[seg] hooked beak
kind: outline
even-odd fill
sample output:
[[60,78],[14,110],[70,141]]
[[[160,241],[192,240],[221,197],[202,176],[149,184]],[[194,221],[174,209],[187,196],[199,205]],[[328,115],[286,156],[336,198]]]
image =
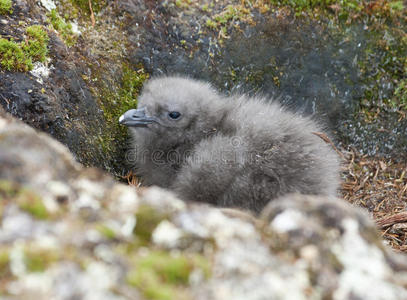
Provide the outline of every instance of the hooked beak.
[[156,119],[154,117],[146,116],[146,112],[144,106],[143,108],[137,109],[131,109],[124,113],[119,119],[119,123],[123,125],[137,127],[147,127],[147,125],[152,123],[154,122],[158,123]]

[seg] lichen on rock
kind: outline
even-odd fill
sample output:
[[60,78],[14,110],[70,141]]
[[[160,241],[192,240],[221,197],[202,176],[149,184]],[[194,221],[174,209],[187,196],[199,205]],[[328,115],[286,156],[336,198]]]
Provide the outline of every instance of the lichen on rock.
[[100,299],[135,299],[142,297],[149,299],[280,299],[345,299],[369,295],[369,299],[403,299],[407,297],[405,269],[395,253],[389,252],[382,243],[373,224],[365,214],[341,200],[314,196],[288,195],[272,202],[263,210],[260,220],[240,210],[214,208],[204,204],[184,203],[169,192],[155,187],[136,189],[117,182],[108,175],[97,169],[87,169],[78,164],[66,148],[58,142],[0,111],[0,295],[6,299],[22,299],[35,294],[37,299],[62,299],[96,297]]

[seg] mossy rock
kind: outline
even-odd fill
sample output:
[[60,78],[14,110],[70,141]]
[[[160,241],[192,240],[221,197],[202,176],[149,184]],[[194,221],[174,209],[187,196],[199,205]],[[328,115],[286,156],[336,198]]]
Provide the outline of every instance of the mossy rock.
[[2,278],[10,275],[10,257],[9,250],[6,248],[0,248],[0,281]]
[[12,1],[10,0],[0,0],[0,15],[12,14]]
[[129,284],[135,286],[140,289],[146,298],[151,299],[163,300],[180,299],[190,299],[184,289],[188,286],[191,273],[195,270],[200,270],[205,278],[210,277],[210,269],[208,260],[201,255],[193,254],[186,254],[182,253],[178,255],[173,255],[169,253],[161,251],[151,251],[145,256],[139,256],[135,257],[133,267],[127,275],[127,280]]
[[48,51],[47,47],[49,39],[48,35],[41,25],[33,25],[26,28],[27,40],[22,44],[22,48],[25,53],[29,57],[34,61],[45,62]]
[[107,2],[108,1],[102,0],[94,0],[90,1],[90,5],[88,0],[71,0],[72,3],[76,5],[80,8],[82,12],[84,12],[90,14],[92,9],[93,13],[98,13],[102,8],[106,6]]
[[59,260],[59,255],[56,251],[48,249],[42,249],[34,247],[26,247],[24,250],[24,256],[23,260],[26,268],[28,272],[43,272],[53,263]]
[[53,9],[47,14],[48,20],[48,21],[52,26],[60,35],[65,43],[68,47],[72,46],[76,43],[77,39],[77,37],[74,33],[72,29],[72,25],[66,21],[63,17],[61,17],[55,9]]
[[32,70],[33,66],[33,62],[39,61],[40,62],[45,62],[48,52],[47,48],[49,39],[47,32],[39,25],[33,25],[26,28],[26,34],[27,38],[23,41],[19,43],[2,38],[0,38],[0,63],[3,68],[9,71],[17,71],[24,72]]
[[20,44],[0,37],[0,61],[2,68],[3,68],[9,71],[15,70],[24,72],[25,71],[31,70],[33,66],[31,58],[27,57]]
[[159,223],[164,220],[169,218],[169,216],[160,212],[156,209],[147,205],[141,205],[136,213],[136,225],[134,230],[134,234],[139,238],[141,242],[149,242],[151,239],[152,233]]
[[34,217],[38,219],[46,219],[49,217],[49,213],[46,208],[42,200],[42,198],[30,189],[26,187],[24,187],[17,183],[6,180],[0,180],[0,201],[13,201],[18,205],[21,210],[25,211]]

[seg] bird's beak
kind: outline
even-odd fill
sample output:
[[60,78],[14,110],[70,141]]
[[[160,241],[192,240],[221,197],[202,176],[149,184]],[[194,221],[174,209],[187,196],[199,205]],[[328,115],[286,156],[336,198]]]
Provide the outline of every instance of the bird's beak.
[[154,117],[146,116],[146,112],[144,107],[139,109],[131,109],[124,113],[119,119],[119,123],[123,125],[137,127],[146,127],[147,125],[157,121]]

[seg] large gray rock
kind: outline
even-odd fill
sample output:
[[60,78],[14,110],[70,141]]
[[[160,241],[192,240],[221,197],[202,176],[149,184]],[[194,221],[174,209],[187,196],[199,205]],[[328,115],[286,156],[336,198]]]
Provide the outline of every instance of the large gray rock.
[[5,299],[231,299],[407,299],[407,269],[403,265],[405,258],[389,252],[382,243],[372,222],[359,210],[340,200],[293,195],[273,201],[265,209],[259,219],[240,211],[182,202],[169,192],[158,188],[138,189],[115,182],[111,177],[96,169],[86,169],[76,163],[66,148],[45,134],[40,133],[0,112],[0,296]]

